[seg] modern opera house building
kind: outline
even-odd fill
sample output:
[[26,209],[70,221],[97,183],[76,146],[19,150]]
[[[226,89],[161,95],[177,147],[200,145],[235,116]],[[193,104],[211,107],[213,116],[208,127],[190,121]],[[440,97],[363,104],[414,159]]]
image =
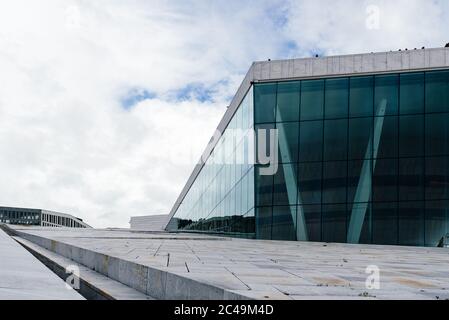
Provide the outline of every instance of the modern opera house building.
[[219,125],[218,129],[171,211],[166,229],[170,231],[207,233],[258,239],[422,246],[438,246],[449,232],[449,48],[437,48],[378,53],[259,62],[253,63]]

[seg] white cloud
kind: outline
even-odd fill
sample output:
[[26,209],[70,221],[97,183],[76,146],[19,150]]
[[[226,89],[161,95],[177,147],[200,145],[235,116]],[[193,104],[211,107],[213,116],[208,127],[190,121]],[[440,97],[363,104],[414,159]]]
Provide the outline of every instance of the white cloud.
[[[0,205],[39,207],[79,215],[94,226],[126,226],[130,215],[168,213],[202,151],[222,116],[229,101],[252,61],[291,56],[307,56],[316,51],[330,53],[348,53],[394,49],[418,46],[440,46],[448,41],[447,2],[422,0],[364,2],[357,0],[327,1],[284,1],[274,4],[270,1],[148,1],[140,0],[123,1],[51,0],[33,1],[18,0],[0,2]],[[381,9],[381,28],[375,32],[365,29],[366,4],[377,4]],[[155,96],[125,111],[120,102],[133,90],[146,90]],[[200,91],[186,96],[184,100],[174,100],[175,93],[193,84],[197,85]],[[203,99],[200,93],[204,89],[211,99]],[[191,161],[172,161],[177,156]]]
[[[395,1],[383,0],[342,0],[338,1],[326,0],[316,1],[310,0],[296,1],[292,0],[288,12],[289,22],[285,32],[298,42],[304,54],[316,52],[318,48],[327,54],[344,54],[385,51],[426,47],[440,47],[445,45],[449,40],[448,36],[449,32],[449,2],[445,0],[399,0]],[[369,6],[376,6],[379,10],[379,29],[371,29],[366,27],[366,23],[371,13],[366,11]]]

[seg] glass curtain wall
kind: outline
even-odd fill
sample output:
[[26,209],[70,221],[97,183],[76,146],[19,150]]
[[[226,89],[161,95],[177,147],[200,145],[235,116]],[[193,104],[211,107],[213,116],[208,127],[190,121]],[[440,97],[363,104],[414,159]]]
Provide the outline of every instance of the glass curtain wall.
[[254,86],[254,116],[256,129],[279,129],[278,172],[272,176],[260,175],[260,166],[255,166],[256,237],[262,239],[341,242],[404,245],[436,246],[442,237],[449,232],[449,70],[435,71],[256,84]]
[[254,151],[254,143],[252,138],[254,118],[253,109],[253,90],[250,89],[210,155],[190,189],[184,198],[168,227],[172,231],[185,231],[215,233],[251,238],[255,238],[254,181],[254,162],[251,155]]

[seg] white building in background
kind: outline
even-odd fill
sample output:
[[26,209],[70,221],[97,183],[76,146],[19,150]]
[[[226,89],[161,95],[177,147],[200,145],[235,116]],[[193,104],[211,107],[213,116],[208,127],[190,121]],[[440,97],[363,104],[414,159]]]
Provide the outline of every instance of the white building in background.
[[40,209],[5,207],[0,207],[0,223],[3,223],[17,225],[29,225],[49,227],[58,227],[81,228],[92,228],[80,218],[68,214],[46,210]]
[[167,225],[169,215],[149,215],[147,216],[141,216],[131,217],[130,220],[130,228],[133,230],[156,231],[164,231],[165,226]]

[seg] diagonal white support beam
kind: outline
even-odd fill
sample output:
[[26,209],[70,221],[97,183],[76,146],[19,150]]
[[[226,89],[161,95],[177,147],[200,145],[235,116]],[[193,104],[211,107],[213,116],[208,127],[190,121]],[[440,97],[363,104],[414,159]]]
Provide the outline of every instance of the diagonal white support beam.
[[[298,202],[299,204],[297,212],[295,217],[294,212],[291,212],[292,218],[296,232],[297,241],[308,241],[308,236],[304,213],[301,205],[302,203],[300,196],[298,192],[298,188],[295,169],[293,164],[290,163],[283,166],[284,170],[284,177],[287,191],[287,195],[290,203],[296,203],[296,197],[298,197]],[[286,134],[285,130],[282,126],[279,130],[279,144],[281,159],[284,154],[288,159],[292,159],[290,150],[288,146],[288,142],[286,138]],[[281,118],[280,113],[277,117]]]
[[[353,210],[352,208],[347,238],[347,243],[359,243],[364,221],[368,208],[371,195],[372,186],[371,182],[371,160],[365,160],[362,167],[359,181],[354,200]],[[369,155],[373,140],[374,140],[372,170],[375,168],[378,151],[383,129],[384,119],[386,111],[387,103],[386,99],[381,101],[375,120],[373,132],[370,137],[365,154],[365,158],[370,159]]]

